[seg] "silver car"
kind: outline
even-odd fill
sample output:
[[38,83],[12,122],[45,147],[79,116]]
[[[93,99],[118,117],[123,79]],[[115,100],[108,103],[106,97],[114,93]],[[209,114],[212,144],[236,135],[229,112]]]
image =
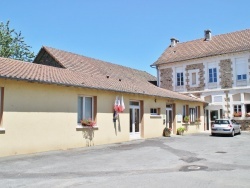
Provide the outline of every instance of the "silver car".
[[236,134],[241,134],[241,125],[236,122],[236,121],[232,119],[233,120],[225,119],[217,119],[212,126],[211,133],[212,135],[221,134],[228,134],[232,136],[232,137]]

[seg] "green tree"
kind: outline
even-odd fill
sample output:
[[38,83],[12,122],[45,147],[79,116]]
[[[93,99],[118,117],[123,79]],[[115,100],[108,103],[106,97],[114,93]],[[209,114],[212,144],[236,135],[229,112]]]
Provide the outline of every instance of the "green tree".
[[24,37],[22,37],[21,32],[17,33],[14,29],[10,29],[9,25],[10,21],[7,21],[7,23],[5,25],[2,21],[0,24],[0,56],[3,57],[15,59],[25,61],[32,62],[35,56],[33,51],[32,53],[30,50],[31,47],[27,45],[24,41]]

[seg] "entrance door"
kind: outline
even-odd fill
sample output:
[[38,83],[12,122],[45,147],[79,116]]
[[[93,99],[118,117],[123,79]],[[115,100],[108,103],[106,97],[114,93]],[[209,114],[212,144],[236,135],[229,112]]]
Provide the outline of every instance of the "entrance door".
[[212,123],[213,124],[215,120],[219,118],[219,115],[218,110],[211,110],[210,113],[210,122],[212,127]]
[[139,138],[140,138],[140,109],[139,102],[133,102],[134,105],[130,105],[130,138],[134,139]]
[[172,115],[172,108],[166,108],[166,125],[167,127],[172,129],[172,125],[173,121],[172,118],[173,120]]

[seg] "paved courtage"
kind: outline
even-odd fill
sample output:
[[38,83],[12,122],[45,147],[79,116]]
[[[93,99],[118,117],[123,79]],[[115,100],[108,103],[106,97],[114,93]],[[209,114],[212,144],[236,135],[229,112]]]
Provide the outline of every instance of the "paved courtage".
[[80,187],[167,187],[214,187],[250,187],[250,132],[246,132],[233,138],[229,137],[212,137],[209,133],[205,133],[190,135],[166,137],[144,140],[137,140],[129,142],[102,146],[96,146],[88,148],[75,149],[64,151],[49,152],[30,155],[26,155],[0,158],[0,187]]

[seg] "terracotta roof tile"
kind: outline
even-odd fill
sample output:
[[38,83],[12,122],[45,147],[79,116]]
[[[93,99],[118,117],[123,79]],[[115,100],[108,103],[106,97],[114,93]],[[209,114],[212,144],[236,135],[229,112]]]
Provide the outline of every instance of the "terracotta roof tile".
[[[156,77],[144,71],[138,70],[123,66],[111,63],[96,59],[88,57],[57,49],[49,47],[43,47],[42,49],[46,51],[51,56],[61,65],[65,68],[75,71],[93,75],[101,75],[108,76],[116,78],[130,79],[134,80],[135,79],[141,79],[147,81],[157,81]],[[39,63],[36,58],[33,63]]]
[[136,94],[140,94],[175,99],[193,101],[199,101],[204,102],[203,100],[197,99],[175,92],[166,90],[158,87],[146,81],[143,81],[139,79],[132,80],[130,79],[122,79],[120,80],[114,77],[108,77],[101,75],[90,75],[85,73],[73,71],[66,69],[49,66],[26,62],[5,58],[0,58],[0,78],[9,79],[29,81],[41,83],[62,85],[65,86],[72,86],[86,88],[90,88],[104,90],[116,91]]
[[181,43],[177,43],[176,46],[172,47],[169,46],[163,53],[159,58],[153,65],[160,65],[160,64],[176,62],[181,61],[193,59],[205,57],[218,55],[223,54],[243,51],[250,50],[250,29],[245,29],[247,30],[238,31],[230,33],[213,36],[211,40],[207,41],[204,40],[204,38],[186,42]]

